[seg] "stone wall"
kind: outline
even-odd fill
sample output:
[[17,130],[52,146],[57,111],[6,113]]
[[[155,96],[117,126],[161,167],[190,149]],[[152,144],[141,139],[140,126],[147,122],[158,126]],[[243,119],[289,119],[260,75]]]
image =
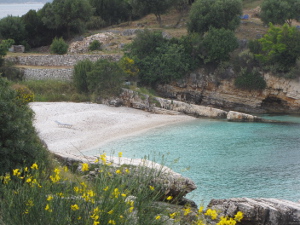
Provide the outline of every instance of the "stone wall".
[[110,59],[114,61],[118,61],[121,57],[120,55],[95,55],[84,54],[80,55],[44,55],[22,56],[8,57],[5,59],[19,65],[36,66],[73,66],[78,62],[83,60],[88,59],[92,61],[96,61],[99,59]]
[[71,80],[72,78],[73,69],[71,68],[67,69],[24,69],[24,79],[27,80]]

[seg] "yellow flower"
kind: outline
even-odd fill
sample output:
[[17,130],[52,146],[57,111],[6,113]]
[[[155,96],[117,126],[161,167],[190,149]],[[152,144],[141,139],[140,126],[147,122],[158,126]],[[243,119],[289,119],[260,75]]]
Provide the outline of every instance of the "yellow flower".
[[26,172],[28,172],[28,167],[25,167],[24,170]]
[[31,183],[32,181],[32,179],[31,178],[27,178],[26,181],[26,183]]
[[123,153],[121,151],[120,153],[119,151],[118,155],[121,159]]
[[172,196],[168,196],[166,199],[169,201],[173,199],[173,197]]
[[216,219],[218,215],[216,211],[217,210],[208,209],[204,215],[212,216],[211,217],[211,219],[214,220]]
[[108,224],[112,224],[115,225],[117,223],[113,220],[109,220],[108,223]]
[[98,163],[99,162],[99,158],[97,158],[94,162],[94,163]]
[[101,155],[100,156],[101,161],[102,159],[103,164],[106,164],[107,160],[106,157],[106,153],[105,153]]
[[50,194],[47,198],[47,201],[51,201],[53,198],[52,194],[51,196]]
[[60,169],[56,168],[54,169],[54,173],[58,175],[59,173],[60,175]]
[[121,192],[117,189],[119,188],[115,188],[113,192],[114,197],[117,198],[119,197],[120,193]]
[[127,167],[125,170],[126,173],[130,173],[130,171]]
[[73,211],[79,210],[79,206],[76,204],[70,206]]
[[159,215],[154,218],[157,220],[161,219],[161,216]]
[[93,225],[97,225],[101,223],[99,221],[95,221],[94,220]]
[[203,206],[199,207],[199,208],[198,212],[201,213],[203,212],[204,208],[204,206]]
[[177,213],[175,212],[171,214],[169,214],[169,215],[171,219],[174,219],[177,215]]
[[81,189],[80,188],[76,186],[75,188],[74,186],[74,191],[77,193],[81,191]]
[[152,189],[152,192],[155,188],[154,187],[150,185],[149,187],[151,191]]
[[81,170],[84,172],[89,170],[89,165],[87,163],[83,163],[82,166]]
[[13,172],[13,176],[15,176],[19,177],[21,174],[19,170],[20,169],[14,169]]
[[184,213],[184,217],[185,216],[191,213],[191,208],[185,208],[183,209]]
[[113,210],[111,210],[107,213],[111,215],[112,213],[113,215]]
[[234,220],[237,220],[235,221],[240,222],[243,218],[243,213],[240,211],[238,211],[234,218]]
[[133,205],[132,207],[129,208],[129,212],[132,213],[134,209]]
[[8,184],[11,179],[10,175],[7,173],[6,172],[5,176],[1,176],[0,179],[2,179],[3,180],[3,184]]
[[68,172],[68,167],[66,166],[64,166],[63,169],[65,172]]
[[33,169],[38,170],[38,165],[36,163],[32,164],[33,165],[29,168]]
[[53,211],[50,207],[48,203],[45,208],[45,211],[52,212]]
[[122,173],[121,170],[116,170],[117,175],[118,174],[121,174]]
[[106,191],[110,188],[107,186],[102,190]]
[[83,218],[80,216],[76,219],[81,220]]
[[127,195],[124,193],[121,194],[122,197],[126,197]]

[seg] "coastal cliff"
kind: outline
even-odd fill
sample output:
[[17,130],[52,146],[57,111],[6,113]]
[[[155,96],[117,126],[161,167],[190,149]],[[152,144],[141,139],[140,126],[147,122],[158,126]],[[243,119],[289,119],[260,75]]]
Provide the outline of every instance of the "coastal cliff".
[[264,76],[267,86],[264,90],[242,90],[235,87],[234,83],[234,79],[218,79],[215,74],[207,74],[202,70],[197,70],[199,71],[190,74],[184,78],[170,84],[158,85],[156,88],[160,95],[164,97],[199,105],[210,106],[227,110],[231,110],[249,113],[298,113],[300,108],[300,84],[299,80],[286,79],[273,76],[269,74],[264,74]]

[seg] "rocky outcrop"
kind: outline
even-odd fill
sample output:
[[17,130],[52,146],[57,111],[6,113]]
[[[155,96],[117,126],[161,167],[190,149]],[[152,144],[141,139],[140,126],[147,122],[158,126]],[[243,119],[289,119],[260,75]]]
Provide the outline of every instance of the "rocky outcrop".
[[[122,157],[118,157],[106,156],[107,162],[111,167],[111,174],[115,174],[116,168],[124,169],[126,167],[130,167],[130,176],[134,178],[139,177],[140,183],[140,187],[149,188],[149,184],[157,189],[155,190],[160,190],[162,196],[162,200],[168,196],[172,196],[180,201],[187,201],[181,198],[185,197],[184,196],[197,188],[195,184],[190,178],[184,177],[180,174],[175,172],[169,168],[148,160],[142,159],[131,159]],[[86,162],[92,164],[95,169],[88,174],[87,179],[92,179],[99,173],[95,161],[96,157],[84,157],[74,156],[59,154],[55,154],[56,158],[65,165],[72,167],[80,165],[82,162]]]
[[266,121],[259,117],[248,114],[232,111],[229,111],[227,114],[227,119],[228,121],[241,122],[262,122]]
[[207,208],[215,209],[220,212],[218,216],[226,216],[233,217],[239,211],[243,211],[244,217],[240,223],[237,224],[244,225],[300,225],[300,203],[285,200],[261,198],[254,199],[246,198],[231,198],[233,199],[214,200],[216,199],[211,200]]
[[203,70],[199,70],[186,76],[185,78],[172,83],[173,84],[158,85],[157,90],[162,97],[168,98],[191,103],[192,104],[210,106],[222,109],[228,111],[232,110],[249,113],[299,113],[300,107],[300,81],[281,78],[273,76],[269,74],[263,74],[267,84],[267,88],[263,90],[245,90],[237,89],[234,84],[234,80],[229,78],[234,76],[233,71],[229,69],[223,73],[222,78],[217,78],[217,74],[208,74]]

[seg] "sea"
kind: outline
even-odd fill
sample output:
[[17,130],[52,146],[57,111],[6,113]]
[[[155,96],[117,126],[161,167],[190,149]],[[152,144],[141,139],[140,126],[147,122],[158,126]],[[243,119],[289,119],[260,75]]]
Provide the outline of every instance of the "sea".
[[16,4],[0,4],[0,19],[1,19],[9,15],[16,16],[21,16],[25,14],[30,10],[33,9],[33,10],[37,10],[41,9],[44,5],[44,3],[32,3],[20,4],[14,3]]
[[282,121],[282,123],[263,123],[229,122],[225,120],[203,119],[170,125],[151,130],[136,136],[127,137],[101,147],[85,152],[86,156],[97,155],[104,153],[117,156],[118,152],[123,152],[123,157],[134,158],[145,158],[160,163],[193,180],[197,186],[196,190],[187,195],[189,199],[194,200],[197,204],[206,206],[211,199],[219,199],[240,197],[261,198],[275,198],[296,201],[300,200],[300,117],[288,115],[275,116],[271,115],[261,115],[265,118]]

